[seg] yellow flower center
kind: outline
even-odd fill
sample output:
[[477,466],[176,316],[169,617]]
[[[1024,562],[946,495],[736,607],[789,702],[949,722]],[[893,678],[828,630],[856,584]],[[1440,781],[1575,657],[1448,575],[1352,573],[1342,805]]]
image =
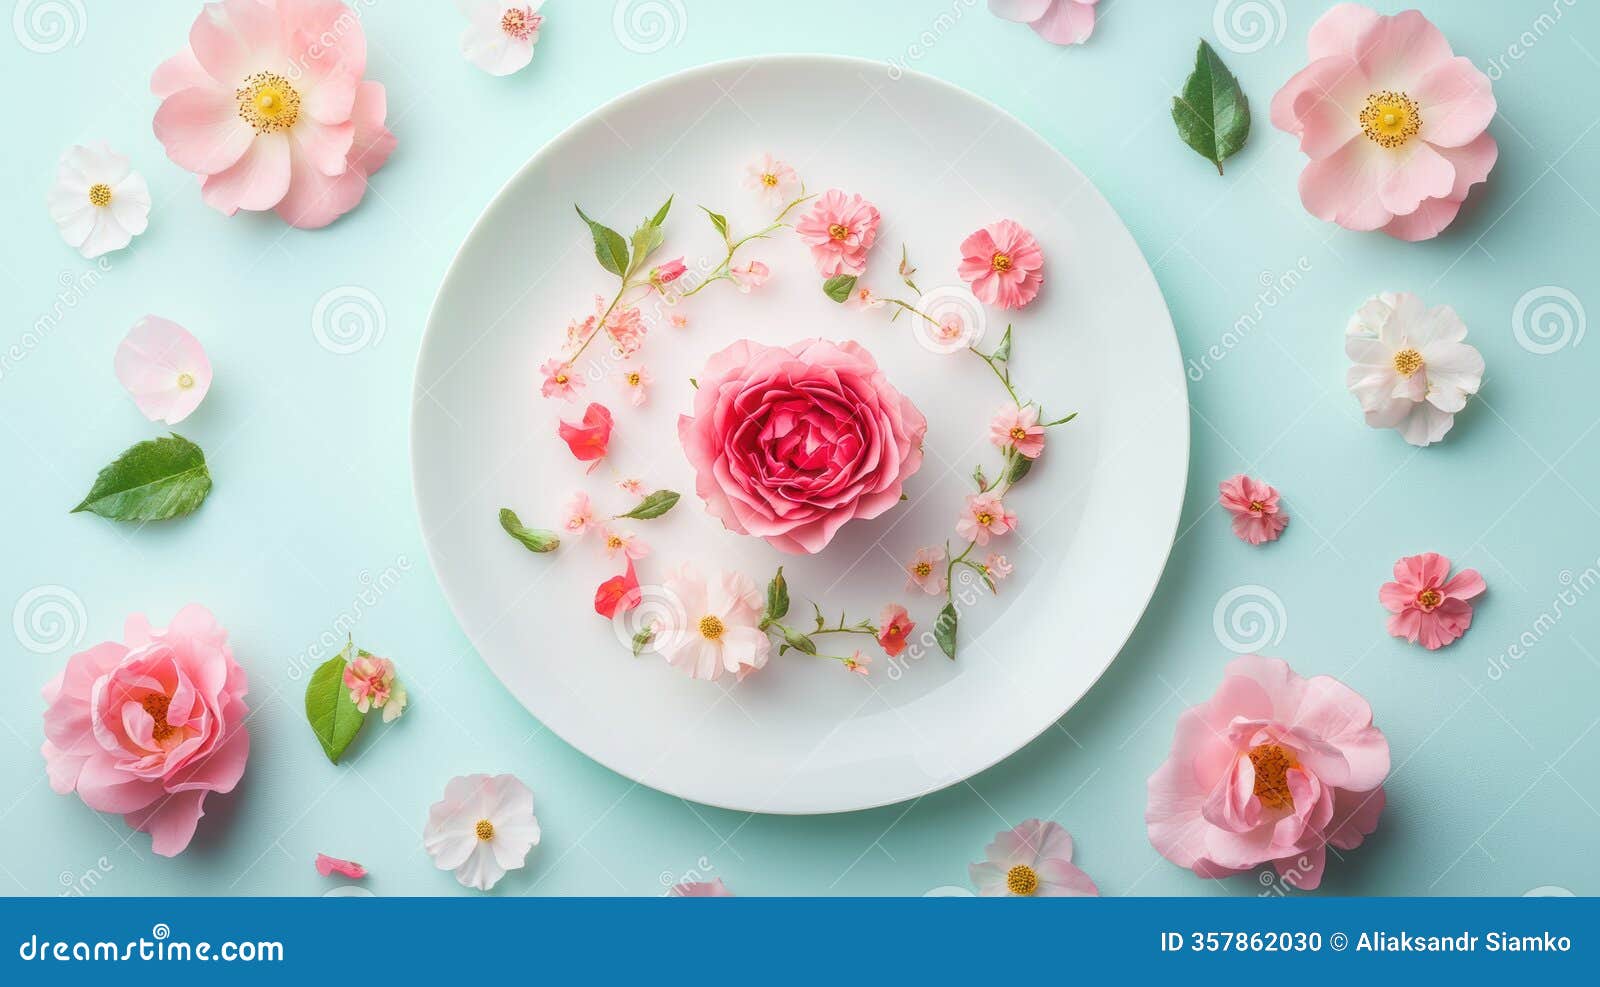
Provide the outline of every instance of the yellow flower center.
[[623,547],[624,543],[623,539],[616,535],[609,535],[606,540],[606,544],[609,549],[614,550]]
[[1413,348],[1406,348],[1395,353],[1393,357],[1393,365],[1396,372],[1402,377],[1411,378],[1423,365],[1423,358],[1419,351]]
[[1287,773],[1291,768],[1298,767],[1298,762],[1290,751],[1280,745],[1268,743],[1251,748],[1248,753],[1255,774],[1253,793],[1266,807],[1274,809],[1289,808],[1293,806],[1293,799],[1287,781]]
[[537,18],[530,18],[528,10],[521,8],[514,8],[505,11],[501,20],[501,29],[507,35],[515,39],[525,41],[531,36],[532,29],[537,23]]
[[170,697],[156,693],[152,693],[145,696],[141,701],[141,705],[154,721],[154,725],[152,733],[153,739],[158,743],[165,741],[176,730],[167,721],[166,716],[170,703]]
[[639,386],[642,380],[641,375],[637,372],[631,372],[626,375],[627,383],[631,386]]
[[835,240],[844,240],[849,236],[850,232],[849,228],[843,224],[835,223],[829,227],[830,237]]
[[109,205],[113,196],[113,190],[109,185],[102,183],[97,183],[88,188],[88,200],[95,207],[105,207]]
[[1265,508],[1265,503],[1254,500],[1249,502],[1248,509],[1250,512],[1259,514],[1263,512]]
[[1371,140],[1383,147],[1392,149],[1401,147],[1418,134],[1421,123],[1418,104],[1404,93],[1393,91],[1381,91],[1370,94],[1359,116],[1362,129]]
[[975,517],[979,524],[986,527],[993,523],[995,516],[992,512],[983,511],[976,514]]
[[1443,601],[1443,594],[1437,588],[1428,588],[1421,591],[1417,596],[1417,604],[1425,611],[1430,611],[1438,607]]
[[931,563],[926,561],[919,561],[913,564],[912,570],[915,575],[920,578],[924,578],[932,574],[933,568]]
[[715,641],[720,640],[726,629],[722,620],[714,615],[706,615],[701,618],[698,625],[699,632],[705,639]]
[[186,372],[178,374],[177,381],[178,387],[185,390],[192,388],[195,384],[195,380],[192,374]]
[[1002,252],[998,252],[993,255],[991,262],[992,270],[998,272],[1008,272],[1012,267],[1012,258],[1007,254]]
[[775,188],[779,183],[778,177],[775,173],[767,172],[761,175],[760,180],[762,185],[769,188]]
[[1027,437],[1027,430],[1023,427],[1019,425],[1011,428],[1009,432],[1009,436],[1013,442],[1020,442]]
[[1009,869],[1006,876],[1006,885],[1009,892],[1014,895],[1021,896],[1032,896],[1038,891],[1039,879],[1035,870],[1028,866],[1019,864]]
[[270,72],[258,72],[246,78],[245,84],[235,92],[239,116],[250,124],[258,135],[288,130],[297,122],[301,101],[300,95],[284,77]]
[[493,839],[495,834],[495,828],[491,821],[485,818],[478,820],[475,826],[475,834],[478,840],[483,841],[488,841]]

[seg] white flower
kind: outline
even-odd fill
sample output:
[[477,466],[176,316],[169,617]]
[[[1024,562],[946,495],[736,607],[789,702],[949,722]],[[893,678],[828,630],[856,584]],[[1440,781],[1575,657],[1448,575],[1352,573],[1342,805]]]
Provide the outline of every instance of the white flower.
[[463,56],[483,71],[496,76],[505,76],[519,71],[531,62],[543,19],[537,12],[545,0],[456,0],[456,6],[470,22],[459,40]]
[[540,841],[540,828],[533,812],[533,792],[513,775],[476,774],[452,778],[445,788],[444,798],[430,807],[423,844],[439,869],[452,870],[461,885],[488,891],[509,871],[523,867],[529,851]]
[[1346,352],[1353,364],[1347,372],[1347,387],[1360,403],[1370,427],[1397,429],[1408,443],[1423,447],[1441,439],[1452,427],[1454,415],[1464,407],[1468,396],[1477,392],[1486,366],[1479,350],[1463,342],[1468,327],[1449,305],[1425,309],[1420,299],[1410,293],[1385,293],[1366,301],[1350,320],[1346,336]]
[[59,160],[56,182],[47,198],[51,216],[65,241],[89,259],[127,246],[133,237],[145,231],[152,198],[143,176],[131,170],[129,159],[115,153],[104,143],[92,146],[74,146],[67,149]]
[[668,598],[674,602],[664,620],[656,645],[661,654],[674,667],[696,679],[715,680],[725,671],[735,673],[739,679],[767,664],[771,645],[766,633],[758,626],[765,603],[753,580],[739,572],[717,572],[707,579],[691,564],[685,564],[667,576],[663,586]]

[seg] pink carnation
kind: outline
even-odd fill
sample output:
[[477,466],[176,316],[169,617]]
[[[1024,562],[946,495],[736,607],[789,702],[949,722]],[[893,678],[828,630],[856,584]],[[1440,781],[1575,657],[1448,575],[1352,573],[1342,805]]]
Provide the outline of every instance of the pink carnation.
[[1018,309],[1030,303],[1037,295],[1043,282],[1043,254],[1031,233],[1012,220],[1002,220],[977,231],[967,237],[959,247],[963,256],[958,272],[981,302],[1007,309]]
[[1243,474],[1239,474],[1219,483],[1219,502],[1233,517],[1232,522],[1234,533],[1252,546],[1277,539],[1289,520],[1289,516],[1279,510],[1279,493],[1271,486]]
[[1400,559],[1394,566],[1394,582],[1385,583],[1380,589],[1379,600],[1393,615],[1388,622],[1389,633],[1413,643],[1420,641],[1427,650],[1437,650],[1462,637],[1471,624],[1474,609],[1468,601],[1486,591],[1486,583],[1475,569],[1466,569],[1449,579],[1450,560],[1436,553],[1429,552]]
[[193,838],[207,794],[231,792],[243,773],[249,751],[246,673],[233,659],[225,631],[206,608],[192,604],[179,611],[168,628],[153,629],[143,615],[134,615],[125,622],[123,642],[104,642],[71,657],[62,671],[44,687],[44,755],[51,788],[61,795],[75,791],[91,810],[122,814],[129,827],[151,834],[153,853],[170,857],[182,852]]
[[880,219],[879,211],[859,195],[848,196],[842,190],[832,189],[820,196],[795,226],[795,230],[802,240],[809,245],[818,271],[825,277],[844,275],[860,275],[865,271],[867,255],[875,240]]

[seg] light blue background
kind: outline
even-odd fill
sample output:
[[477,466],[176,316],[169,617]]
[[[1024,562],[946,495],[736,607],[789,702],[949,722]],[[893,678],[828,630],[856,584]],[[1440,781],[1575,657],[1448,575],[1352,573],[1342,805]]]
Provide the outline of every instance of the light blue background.
[[[376,894],[450,894],[460,890],[420,849],[424,813],[452,774],[512,770],[534,787],[545,842],[497,894],[656,894],[680,876],[722,877],[739,894],[917,894],[959,884],[994,832],[1033,815],[1060,820],[1077,838],[1077,859],[1107,894],[1275,894],[1272,879],[1201,880],[1159,858],[1144,837],[1145,779],[1164,758],[1178,711],[1210,694],[1229,655],[1212,626],[1217,602],[1237,586],[1263,586],[1281,639],[1266,647],[1305,674],[1333,673],[1369,697],[1395,754],[1382,828],[1363,848],[1330,861],[1323,894],[1517,894],[1544,885],[1600,893],[1600,864],[1591,850],[1600,817],[1600,592],[1541,622],[1560,591],[1600,564],[1598,340],[1537,353],[1518,343],[1512,316],[1524,294],[1575,293],[1573,336],[1600,303],[1593,275],[1600,260],[1600,15],[1591,4],[1430,2],[1425,8],[1456,47],[1497,78],[1499,163],[1449,232],[1424,245],[1341,231],[1305,214],[1294,192],[1303,157],[1266,119],[1271,93],[1304,63],[1304,34],[1327,3],[1258,4],[1284,33],[1222,46],[1210,1],[1109,0],[1088,46],[1058,49],[968,1],[771,3],[683,0],[679,29],[653,54],[623,47],[608,2],[553,1],[533,66],[510,79],[488,78],[458,56],[452,3],[364,3],[370,77],[385,83],[399,148],[358,209],[324,232],[287,230],[273,215],[225,218],[201,204],[196,181],[168,161],[151,132],[150,70],[180,47],[198,4],[88,2],[76,43],[44,55],[0,35],[3,122],[0,350],[30,342],[1,368],[0,599],[7,610],[38,586],[62,586],[84,609],[59,649],[39,655],[4,633],[6,697],[0,713],[0,893],[319,894],[334,885],[311,870],[316,851],[363,860]],[[435,287],[476,215],[500,184],[551,136],[613,96],[691,65],[754,52],[848,53],[940,75],[1011,110],[1069,155],[1120,211],[1156,270],[1188,359],[1225,347],[1191,386],[1193,454],[1181,535],[1148,615],[1110,672],[1056,728],[993,770],[917,802],[829,818],[761,817],[700,807],[631,784],[551,736],[503,691],[460,633],[427,566],[412,507],[407,446],[412,364]],[[218,613],[251,677],[253,759],[238,791],[211,799],[194,845],[174,861],[151,856],[148,838],[49,790],[43,773],[38,691],[73,648],[118,635],[125,614],[144,611],[159,623],[192,600]],[[140,530],[69,513],[105,461],[158,430],[134,409],[110,370],[115,343],[146,312],[172,317],[202,337],[218,374],[209,398],[180,430],[206,448],[218,486],[197,516]],[[1484,388],[1443,444],[1421,451],[1365,426],[1343,385],[1342,327],[1366,295],[1404,289],[1459,310],[1489,365]],[[327,765],[304,724],[296,668],[341,615],[356,613],[356,640],[398,660],[416,707],[391,728],[371,723],[344,766]],[[133,157],[157,200],[149,232],[98,270],[60,242],[43,203],[61,149],[100,138]],[[1376,594],[1396,557],[1428,549],[1481,570],[1491,587],[1465,640],[1437,654],[1387,637]],[[1203,35],[1243,80],[1257,118],[1250,142],[1221,176],[1177,141],[1167,111]],[[1277,485],[1294,520],[1281,542],[1255,550],[1234,539],[1214,502],[1216,481],[1244,469]],[[348,285],[371,291],[384,311],[381,339],[347,356],[320,347],[311,327],[319,297]],[[1502,670],[1491,663],[1524,635],[1534,644]],[[1279,295],[1262,284],[1293,269],[1302,273]],[[1223,336],[1247,315],[1256,323],[1230,345]]]

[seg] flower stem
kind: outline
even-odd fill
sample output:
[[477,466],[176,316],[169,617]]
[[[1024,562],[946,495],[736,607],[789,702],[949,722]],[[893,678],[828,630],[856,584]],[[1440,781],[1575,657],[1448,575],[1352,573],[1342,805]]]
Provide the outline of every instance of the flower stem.
[[679,295],[680,299],[691,297],[711,284],[721,280],[731,280],[731,265],[737,250],[752,240],[766,238],[778,230],[789,226],[783,221],[793,209],[815,195],[805,194],[802,189],[802,195],[786,205],[768,226],[758,232],[747,235],[736,240],[729,239],[724,232],[726,253],[723,259],[701,283]]

